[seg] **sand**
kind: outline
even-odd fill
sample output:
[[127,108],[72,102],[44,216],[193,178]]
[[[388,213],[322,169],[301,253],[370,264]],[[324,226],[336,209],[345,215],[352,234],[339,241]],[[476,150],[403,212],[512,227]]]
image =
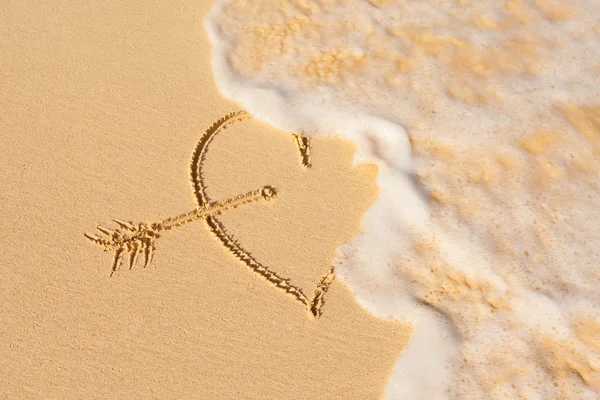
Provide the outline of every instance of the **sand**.
[[[376,399],[381,394],[393,365],[410,334],[410,327],[376,318],[363,311],[342,281],[334,280],[326,294],[322,317],[315,319],[299,302],[257,274],[224,247],[201,219],[164,233],[157,241],[153,260],[146,269],[140,259],[130,271],[127,262],[110,278],[112,255],[84,238],[98,226],[116,227],[113,218],[136,222],[154,222],[195,209],[197,205],[190,179],[190,162],[194,148],[205,130],[218,119],[240,107],[221,97],[214,85],[209,63],[210,46],[201,22],[213,1],[182,1],[141,6],[134,2],[111,2],[100,5],[87,2],[11,2],[0,5],[0,115],[1,156],[0,185],[0,370],[0,398],[131,398]],[[352,168],[353,146],[338,140],[311,140],[311,169],[304,167],[293,136],[249,119],[231,127],[212,142],[203,164],[207,194],[216,202],[270,184],[279,190],[270,202],[260,200],[225,212],[220,219],[226,230],[258,260],[311,296],[317,283],[328,270],[336,248],[360,232],[360,217],[376,197],[375,167]]]

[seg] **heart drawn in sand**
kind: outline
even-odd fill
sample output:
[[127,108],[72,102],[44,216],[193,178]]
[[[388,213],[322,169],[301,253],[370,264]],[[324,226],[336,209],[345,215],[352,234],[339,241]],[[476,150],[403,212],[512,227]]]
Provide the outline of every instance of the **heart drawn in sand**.
[[[317,284],[314,294],[310,299],[305,295],[303,290],[290,282],[290,280],[281,276],[271,268],[258,260],[229,234],[216,215],[210,215],[205,218],[206,223],[215,235],[232,254],[256,273],[278,288],[284,291],[306,307],[317,318],[321,315],[324,295],[335,276],[333,267],[329,267],[323,277]],[[210,144],[219,133],[223,132],[232,124],[250,118],[246,112],[237,112],[229,115],[221,119],[208,129],[200,140],[192,157],[192,180],[197,201],[200,208],[204,207],[211,203],[206,190],[206,184],[202,170],[205,158]],[[308,139],[296,136],[299,149],[302,155],[303,165],[308,168],[310,167],[310,147]]]
[[[252,229],[267,231],[269,226],[286,223],[286,216],[292,213],[316,214],[322,207],[326,210],[325,217],[319,219],[321,225],[312,229],[313,225],[292,226],[290,232],[300,231],[297,237],[269,237],[261,243],[281,241],[286,242],[288,251],[300,250],[297,258],[310,258],[310,247],[305,244],[307,236],[335,244],[333,249],[344,242],[332,241],[332,234],[336,232],[337,224],[348,224],[344,217],[326,221],[328,217],[342,210],[341,203],[348,203],[340,195],[352,196],[351,192],[340,190],[337,186],[316,193],[309,179],[305,180],[301,173],[311,171],[311,144],[308,138],[296,135],[291,136],[296,149],[295,160],[290,165],[290,158],[275,153],[268,157],[255,156],[247,158],[253,160],[271,159],[271,170],[284,167],[287,158],[288,169],[297,171],[289,180],[296,183],[303,182],[305,186],[282,188],[279,182],[261,182],[266,178],[252,179],[245,175],[249,182],[240,182],[239,175],[235,176],[235,161],[244,158],[244,149],[235,149],[239,136],[223,135],[230,127],[252,118],[244,111],[237,111],[217,120],[201,137],[193,153],[190,167],[194,194],[197,204],[194,210],[159,222],[135,224],[115,219],[120,228],[112,229],[98,227],[101,235],[84,235],[91,241],[114,253],[111,276],[119,269],[124,255],[129,254],[129,269],[133,268],[139,255],[144,256],[144,267],[150,263],[155,249],[155,243],[162,233],[180,225],[200,219],[204,220],[211,231],[229,252],[253,272],[300,303],[317,319],[321,314],[324,301],[324,296],[335,277],[333,266],[316,266],[318,277],[306,279],[304,269],[278,265],[274,267],[266,264],[267,255],[273,253],[272,249],[262,253],[257,249],[253,252],[238,240],[244,238],[243,243],[251,242],[254,235]],[[227,185],[234,184],[237,188],[251,185],[236,192],[223,201],[215,201],[209,195],[207,180],[211,173],[204,169],[211,144],[218,137],[232,136],[235,140],[228,146],[221,146],[234,152],[215,169],[233,174],[222,181]],[[260,200],[269,201],[275,197],[286,199],[269,207],[271,218],[263,218],[263,214],[258,215],[257,222],[262,219],[263,225],[257,227],[257,223],[248,223],[249,227],[234,226],[235,235],[226,225],[226,216],[220,216],[224,211]],[[356,168],[345,168],[335,164],[319,163],[320,174],[344,178],[343,173]],[[274,140],[290,140],[288,136],[279,135],[253,149],[266,150]],[[277,210],[277,205],[293,204],[292,208]],[[344,179],[337,179],[338,186],[344,187]],[[253,208],[258,213],[266,213],[265,209]],[[228,131],[241,134],[238,129]],[[354,170],[350,176],[357,178]],[[289,278],[290,274],[295,275],[294,279]],[[302,288],[296,281],[302,281]],[[310,279],[315,279],[313,287]],[[235,220],[229,220],[231,226]]]

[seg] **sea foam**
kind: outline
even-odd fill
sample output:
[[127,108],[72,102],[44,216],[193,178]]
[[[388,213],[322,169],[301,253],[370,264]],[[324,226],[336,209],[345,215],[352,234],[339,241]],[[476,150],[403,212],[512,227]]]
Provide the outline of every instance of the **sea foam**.
[[358,301],[374,315],[411,323],[414,333],[395,366],[383,397],[391,399],[571,398],[596,399],[600,394],[600,118],[600,10],[594,1],[487,1],[297,0],[220,0],[205,21],[213,45],[212,64],[219,90],[258,118],[279,129],[309,136],[337,136],[357,143],[355,163],[377,163],[379,196],[362,220],[363,232],[338,250],[336,272],[355,293]]

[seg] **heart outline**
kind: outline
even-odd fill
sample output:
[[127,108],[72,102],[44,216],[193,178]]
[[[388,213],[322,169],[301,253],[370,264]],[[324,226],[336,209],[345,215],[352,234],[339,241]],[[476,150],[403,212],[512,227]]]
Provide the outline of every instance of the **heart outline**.
[[[328,271],[317,284],[314,294],[311,300],[303,293],[302,289],[291,284],[289,279],[283,278],[255,258],[234,239],[227,233],[223,225],[218,219],[216,215],[211,215],[204,218],[210,230],[229,251],[239,260],[246,264],[250,269],[306,307],[313,317],[318,318],[322,315],[322,308],[324,304],[324,296],[335,277],[335,268],[331,265]],[[230,113],[219,119],[207,129],[198,142],[192,155],[191,170],[191,178],[196,199],[200,208],[206,207],[211,201],[206,192],[206,186],[202,172],[203,163],[210,144],[218,134],[224,131],[233,124],[252,118],[248,112],[241,110]],[[299,150],[302,158],[302,163],[305,167],[310,168],[310,144],[309,139],[298,135],[294,135]]]

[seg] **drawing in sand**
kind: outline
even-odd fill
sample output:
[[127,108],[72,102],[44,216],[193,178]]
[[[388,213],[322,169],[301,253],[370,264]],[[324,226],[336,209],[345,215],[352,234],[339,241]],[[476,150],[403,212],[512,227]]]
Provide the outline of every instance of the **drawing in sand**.
[[[239,206],[261,200],[269,201],[277,195],[277,188],[268,185],[223,201],[213,201],[206,195],[206,186],[202,172],[203,163],[210,144],[216,136],[235,123],[252,117],[245,111],[237,111],[229,114],[217,120],[201,137],[193,153],[190,167],[194,193],[197,201],[196,209],[155,223],[136,223],[114,219],[119,228],[111,229],[97,226],[101,234],[85,234],[86,238],[102,247],[107,251],[114,251],[114,257],[111,272],[111,276],[119,269],[125,254],[129,254],[129,269],[132,269],[141,254],[144,258],[144,268],[150,264],[155,248],[155,244],[161,233],[196,220],[204,220],[212,232],[229,251],[253,271],[281,290],[290,295],[299,302],[317,319],[321,314],[324,301],[324,296],[335,277],[334,269],[332,265],[318,283],[311,300],[306,296],[301,288],[294,285],[287,279],[280,276],[270,268],[254,258],[243,246],[229,235],[223,225],[217,218],[221,213]],[[302,165],[307,168],[311,168],[310,157],[310,139],[294,134],[294,138],[300,153]]]

